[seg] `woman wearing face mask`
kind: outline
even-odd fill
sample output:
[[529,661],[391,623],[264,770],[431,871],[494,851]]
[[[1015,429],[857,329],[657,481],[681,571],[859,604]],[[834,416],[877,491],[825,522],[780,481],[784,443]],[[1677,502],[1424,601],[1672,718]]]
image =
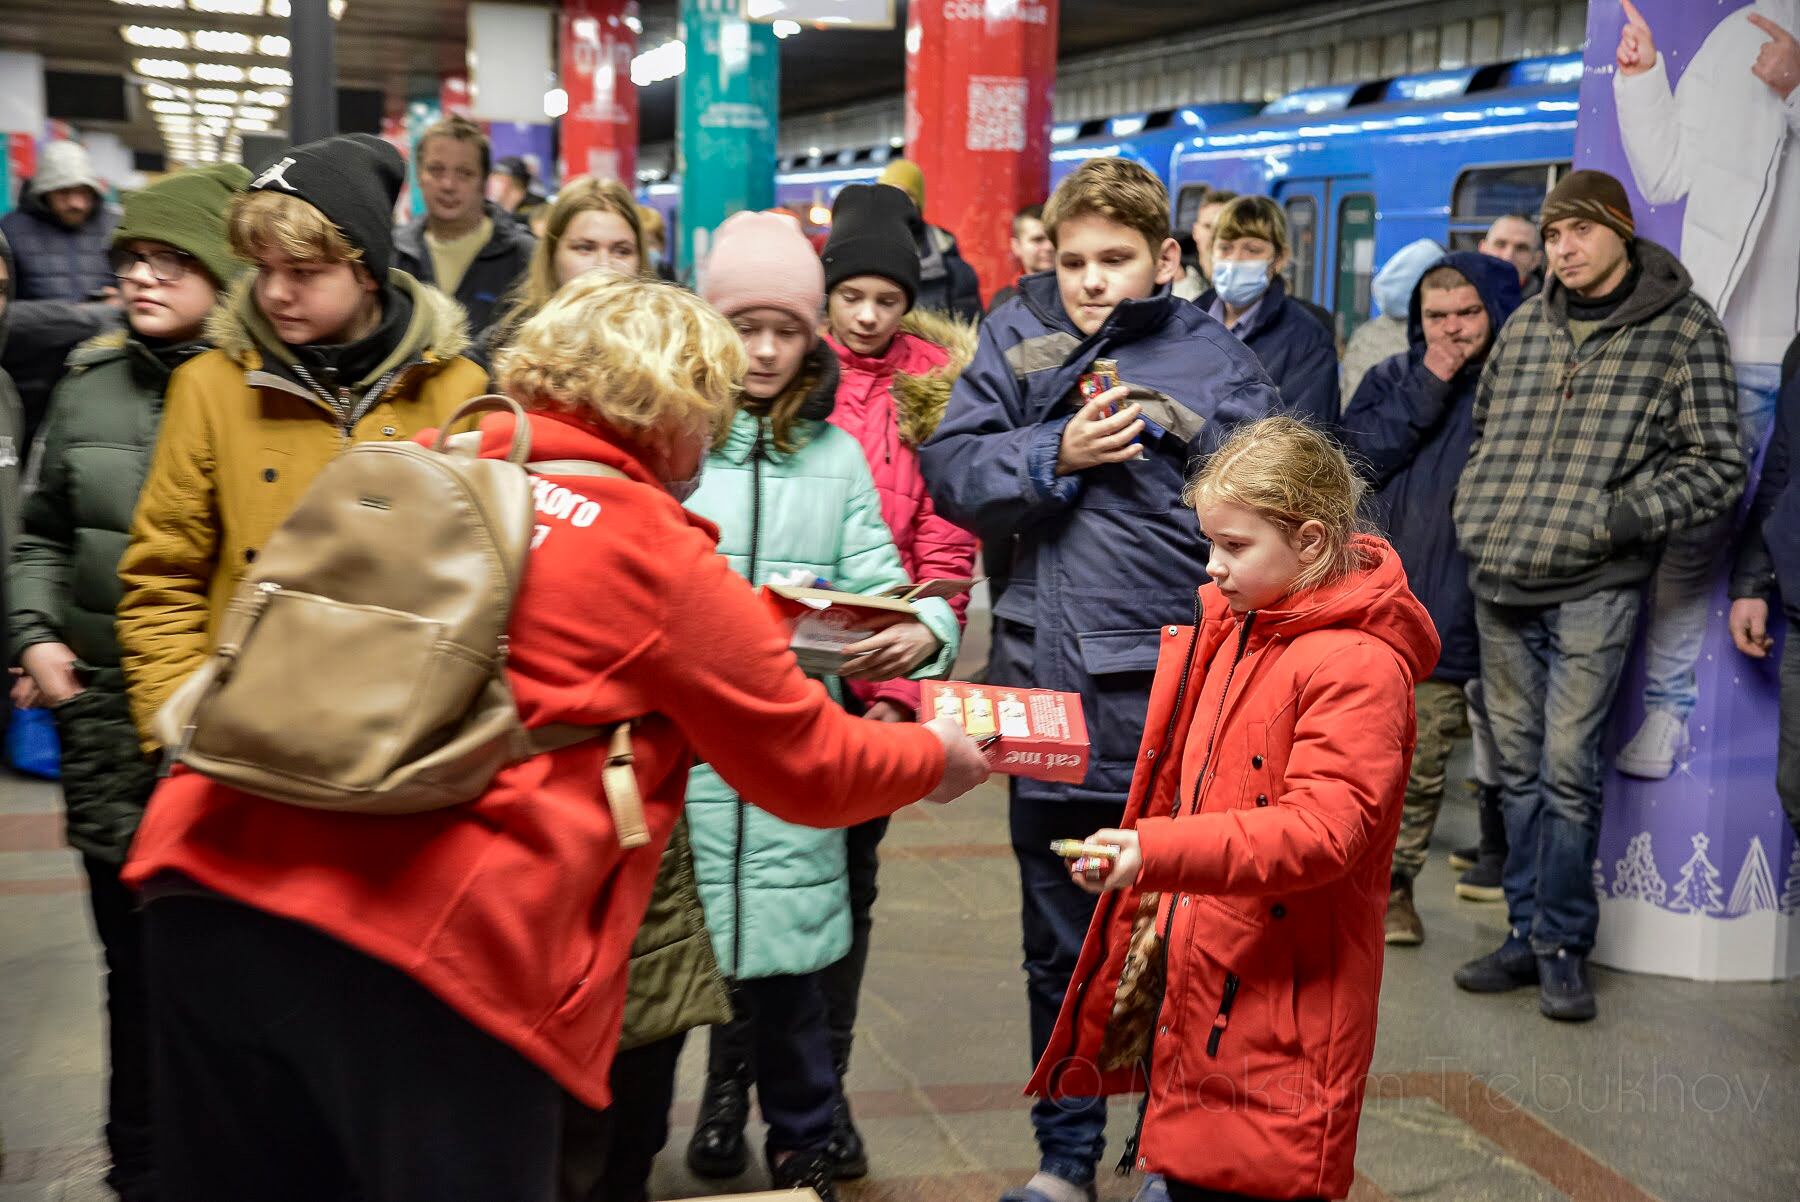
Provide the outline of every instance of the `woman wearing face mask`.
[[1280,273],[1289,263],[1288,231],[1282,210],[1270,197],[1246,196],[1235,199],[1220,213],[1213,235],[1213,295],[1198,302],[1209,305],[1209,312],[1254,351],[1281,394],[1284,411],[1329,432],[1339,416],[1339,384],[1335,340],[1331,329],[1288,293]]
[[[824,291],[824,271],[797,224],[785,215],[741,212],[719,227],[702,293],[734,324],[749,358],[740,408],[727,435],[707,457],[705,478],[688,507],[721,527],[720,551],[753,585],[798,572],[846,592],[873,593],[909,580],[883,515],[881,498],[856,438],[829,423],[839,386],[839,359],[816,332]],[[728,1094],[741,1133],[746,1091],[752,1079],[769,1129],[766,1158],[776,1188],[812,1187],[827,1202],[835,1198],[827,1155],[838,1094],[821,972],[851,950],[851,923],[845,834],[796,827],[752,805],[705,767],[694,774],[687,796],[696,871],[715,954],[732,983],[735,1009],[748,1026],[749,1058],[729,1069],[731,1088],[708,1093],[714,1102]],[[848,648],[851,680],[872,681],[939,675],[955,658],[960,632],[947,602],[919,601],[920,621],[900,623]],[[832,676],[823,682],[835,700],[845,699],[846,681]],[[703,1163],[710,1174],[744,1167],[741,1140],[735,1165]]]
[[544,234],[538,240],[527,270],[513,291],[511,301],[500,318],[477,338],[476,359],[486,367],[523,324],[539,311],[564,284],[589,270],[604,269],[632,277],[647,274],[644,235],[637,207],[629,192],[618,182],[583,175],[567,182],[548,209]]

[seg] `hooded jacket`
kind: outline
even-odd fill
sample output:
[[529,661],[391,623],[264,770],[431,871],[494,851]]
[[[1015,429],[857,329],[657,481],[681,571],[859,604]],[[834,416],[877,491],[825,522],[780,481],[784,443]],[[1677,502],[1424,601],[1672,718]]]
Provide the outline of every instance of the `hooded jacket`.
[[1477,597],[1499,605],[1545,605],[1580,599],[1604,588],[1636,585],[1651,575],[1668,534],[1715,518],[1732,507],[1743,489],[1746,462],[1739,447],[1735,378],[1723,329],[1675,255],[1640,237],[1630,247],[1642,274],[1632,294],[1577,347],[1568,325],[1568,290],[1552,275],[1541,294],[1523,303],[1499,335],[1482,372],[1474,413],[1475,439],[1452,506],[1459,543],[1471,562],[1471,584]]
[[1275,275],[1239,337],[1255,353],[1281,394],[1283,412],[1308,421],[1321,430],[1334,431],[1339,414],[1339,378],[1335,339],[1330,324],[1323,324],[1288,294],[1284,279]]
[[[1280,397],[1253,353],[1198,307],[1167,293],[1121,303],[1096,333],[1083,337],[1063,309],[1055,274],[1025,276],[1020,297],[996,310],[982,326],[975,358],[955,384],[943,422],[921,451],[921,466],[940,514],[989,543],[1010,544],[1011,576],[994,609],[995,627],[987,683],[1080,692],[1091,739],[1089,774],[1079,786],[1017,778],[1012,786],[1020,799],[1122,802],[1130,782],[1162,629],[1185,618],[1208,554],[1193,512],[1180,501],[1195,458],[1216,448],[1236,425],[1279,411]],[[1121,379],[1135,388],[1156,428],[1145,432],[1145,458],[1060,477],[1054,473],[1064,429],[1076,410],[1079,379],[1102,357],[1116,362]]]
[[1358,538],[1373,565],[1263,612],[1235,616],[1214,584],[1199,589],[1194,627],[1164,626],[1144,740],[1123,823],[1138,830],[1143,865],[1135,885],[1100,899],[1053,1034],[1028,1091],[1055,1098],[1137,1091],[1145,1082],[1142,1065],[1100,1072],[1102,1047],[1140,899],[1146,891],[1160,893],[1157,922],[1167,941],[1167,985],[1154,1028],[1149,1087],[1134,1166],[1198,1187],[1266,1198],[1343,1197],[1350,1188],[1363,1086],[1375,1043],[1389,876],[1414,741],[1413,687],[1430,674],[1439,647],[1429,617],[1408,591],[1397,555],[1378,538]]
[[1795,455],[1800,446],[1800,337],[1796,338],[1783,358],[1774,432],[1769,441],[1757,489],[1746,515],[1730,584],[1731,598],[1759,597],[1772,602],[1778,598],[1791,613],[1800,613],[1800,487],[1795,478]]
[[[602,791],[607,742],[590,740],[511,764],[471,803],[410,816],[378,818],[268,803],[180,770],[159,788],[134,845],[124,880],[150,896],[189,883],[309,926],[407,974],[480,1029],[535,1063],[586,1106],[603,1110],[627,991],[627,962],[697,755],[751,801],[791,820],[853,823],[889,813],[935,789],[945,769],[941,743],[923,727],[852,720],[800,671],[765,606],[715,552],[716,528],[682,509],[624,442],[579,418],[533,413],[530,418],[534,459],[598,461],[628,475],[627,480],[549,476],[557,485],[600,504],[600,517],[587,523],[539,510],[541,528],[511,614],[506,675],[527,728],[563,723],[602,727],[633,719],[634,765],[652,840],[647,847],[623,849]],[[483,421],[480,455],[502,459],[510,449],[514,420],[503,414]]]
[[17,209],[0,218],[0,233],[12,247],[15,300],[10,307],[11,336],[0,360],[13,377],[23,401],[29,435],[41,419],[51,391],[63,373],[67,357],[81,343],[124,322],[121,309],[89,298],[115,284],[108,257],[119,214],[99,202],[84,225],[70,230],[57,219],[37,191],[27,188]]
[[[466,332],[472,335],[487,331],[501,310],[507,295],[525,274],[537,241],[528,226],[491,202],[484,202],[484,214],[492,223],[492,234],[468,267],[453,296],[466,313]],[[423,284],[436,286],[434,264],[425,240],[427,218],[421,217],[397,230],[394,235],[395,266]]]
[[111,864],[121,863],[155,780],[155,769],[142,758],[127,699],[114,620],[123,594],[118,567],[163,412],[163,398],[175,366],[205,351],[202,342],[154,350],[122,330],[92,340],[71,355],[70,370],[56,389],[44,423],[36,486],[24,505],[24,531],[8,570],[10,662],[17,663],[28,648],[45,642],[63,642],[74,652],[84,692],[54,707],[62,742],[62,782],[69,843],[83,854]]
[[162,426],[119,569],[125,592],[118,613],[118,632],[134,715],[147,748],[153,747],[152,718],[171,692],[206,657],[211,632],[260,546],[292,508],[326,462],[355,441],[406,439],[447,419],[461,404],[485,392],[486,372],[460,355],[466,344],[461,310],[435,290],[395,271],[391,283],[410,297],[413,316],[392,350],[374,369],[334,394],[301,383],[293,350],[280,342],[252,298],[253,273],[241,278],[209,321],[207,335],[214,348],[178,369],[169,383]]
[[[792,437],[797,449],[787,454],[775,448],[764,419],[740,409],[724,443],[708,456],[701,486],[687,504],[690,511],[719,525],[719,551],[735,572],[757,586],[796,570],[827,579],[840,592],[871,593],[909,580],[882,515],[880,498],[857,440],[828,423],[837,391],[837,358],[822,344],[811,351],[796,386],[807,391]],[[851,946],[844,832],[797,826],[742,795],[708,766],[697,767],[687,793],[696,874],[719,965],[737,980],[801,974],[824,968],[842,958]],[[939,653],[914,671],[915,679],[942,675],[955,660],[960,628],[946,601],[933,599],[917,602],[922,621],[940,641]],[[842,681],[825,681],[834,698],[843,699]]]
[[908,222],[920,259],[920,283],[915,307],[969,323],[979,322],[983,314],[977,273],[961,254],[957,239],[947,230],[924,222],[915,209]]
[[[881,500],[881,509],[906,572],[912,580],[968,578],[973,572],[976,542],[972,535],[938,515],[918,463],[918,446],[937,429],[954,383],[974,352],[975,329],[954,319],[915,308],[882,357],[862,357],[827,336],[826,341],[838,358],[839,384],[829,422],[855,437],[862,447]],[[885,698],[918,714],[921,687],[914,680],[876,683],[851,682],[853,691],[866,705]],[[963,594],[949,601],[960,623],[965,617],[969,596]]]
[[[1376,515],[1403,564],[1411,591],[1430,612],[1443,648],[1434,678],[1459,685],[1479,675],[1480,663],[1468,561],[1457,544],[1450,507],[1474,437],[1473,416],[1482,359],[1471,362],[1447,382],[1424,366],[1426,344],[1422,318],[1422,289],[1416,283],[1406,310],[1409,349],[1378,364],[1366,376],[1343,416],[1339,439],[1375,492]],[[1509,262],[1475,252],[1456,252],[1431,265],[1453,267],[1471,282],[1486,308],[1490,325],[1489,348],[1521,301],[1517,272]]]

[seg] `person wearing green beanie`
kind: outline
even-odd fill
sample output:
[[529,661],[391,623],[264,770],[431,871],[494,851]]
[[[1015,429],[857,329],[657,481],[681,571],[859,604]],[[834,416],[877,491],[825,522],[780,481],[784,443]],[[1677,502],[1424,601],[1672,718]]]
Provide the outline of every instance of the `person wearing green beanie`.
[[164,395],[174,370],[208,348],[204,326],[222,291],[246,266],[229,252],[225,217],[233,198],[250,180],[241,165],[218,165],[178,173],[124,197],[124,216],[114,235],[111,258],[128,326],[78,346],[51,399],[43,430],[38,485],[23,506],[21,535],[6,575],[11,662],[25,671],[14,693],[16,703],[51,705],[61,739],[67,840],[81,854],[90,884],[90,905],[105,954],[110,1069],[106,1134],[112,1161],[107,1181],[124,1202],[155,1202],[160,1196],[152,1160],[148,1015],[141,919],[118,874],[157,774],[141,752],[129,708],[113,618],[123,591],[116,571],[161,419]]

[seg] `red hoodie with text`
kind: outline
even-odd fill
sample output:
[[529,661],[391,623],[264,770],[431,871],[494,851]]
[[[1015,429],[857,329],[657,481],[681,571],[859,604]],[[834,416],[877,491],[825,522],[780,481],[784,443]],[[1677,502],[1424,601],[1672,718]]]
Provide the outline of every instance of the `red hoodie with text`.
[[[602,462],[631,479],[556,476],[510,622],[507,673],[525,725],[634,723],[635,767],[652,836],[650,846],[622,850],[601,784],[606,741],[592,740],[515,763],[497,774],[484,796],[466,805],[398,818],[334,813],[265,801],[183,771],[157,789],[123,875],[140,890],[202,888],[315,928],[411,976],[479,1028],[523,1054],[590,1108],[608,1106],[608,1072],[623,1013],[629,951],[650,897],[662,852],[684,803],[689,768],[702,757],[747,800],[790,822],[842,827],[890,813],[937,787],[945,759],[938,738],[920,726],[877,724],[850,717],[801,671],[764,603],[715,551],[716,528],[684,510],[617,436],[578,418],[532,413],[532,458]],[[481,455],[506,456],[515,419],[502,415],[482,423]],[[599,504],[598,512],[554,503],[564,488]]]
[[1213,584],[1199,590],[1196,627],[1167,627],[1124,825],[1138,830],[1143,866],[1135,886],[1102,897],[1075,970],[1056,1030],[1028,1090],[1057,1097],[1131,1092],[1144,1086],[1141,1065],[1105,1070],[1101,1054],[1140,898],[1159,893],[1156,921],[1166,935],[1168,980],[1154,1030],[1148,1092],[1135,1166],[1198,1187],[1265,1198],[1344,1197],[1352,1184],[1358,1118],[1375,1039],[1390,869],[1415,738],[1414,689],[1433,669],[1440,647],[1429,615],[1411,593],[1397,554],[1380,538],[1358,538],[1372,566],[1260,612],[1236,616]]

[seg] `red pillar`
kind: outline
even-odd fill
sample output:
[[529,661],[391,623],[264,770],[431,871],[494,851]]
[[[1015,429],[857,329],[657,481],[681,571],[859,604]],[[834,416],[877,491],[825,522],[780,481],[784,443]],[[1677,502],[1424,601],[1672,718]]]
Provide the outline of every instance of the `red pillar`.
[[908,5],[905,154],[920,166],[926,179],[926,219],[956,234],[964,256],[981,276],[983,298],[1014,281],[1018,268],[1010,253],[1010,217],[1018,208],[1046,200],[1058,29],[1058,0],[1017,0],[1005,4],[982,0],[918,0]]
[[637,0],[563,0],[560,22],[560,82],[568,97],[568,109],[561,121],[561,174],[564,179],[583,174],[618,179],[634,189],[638,143],[638,103],[629,68],[637,50],[636,36],[626,19],[638,17]]

